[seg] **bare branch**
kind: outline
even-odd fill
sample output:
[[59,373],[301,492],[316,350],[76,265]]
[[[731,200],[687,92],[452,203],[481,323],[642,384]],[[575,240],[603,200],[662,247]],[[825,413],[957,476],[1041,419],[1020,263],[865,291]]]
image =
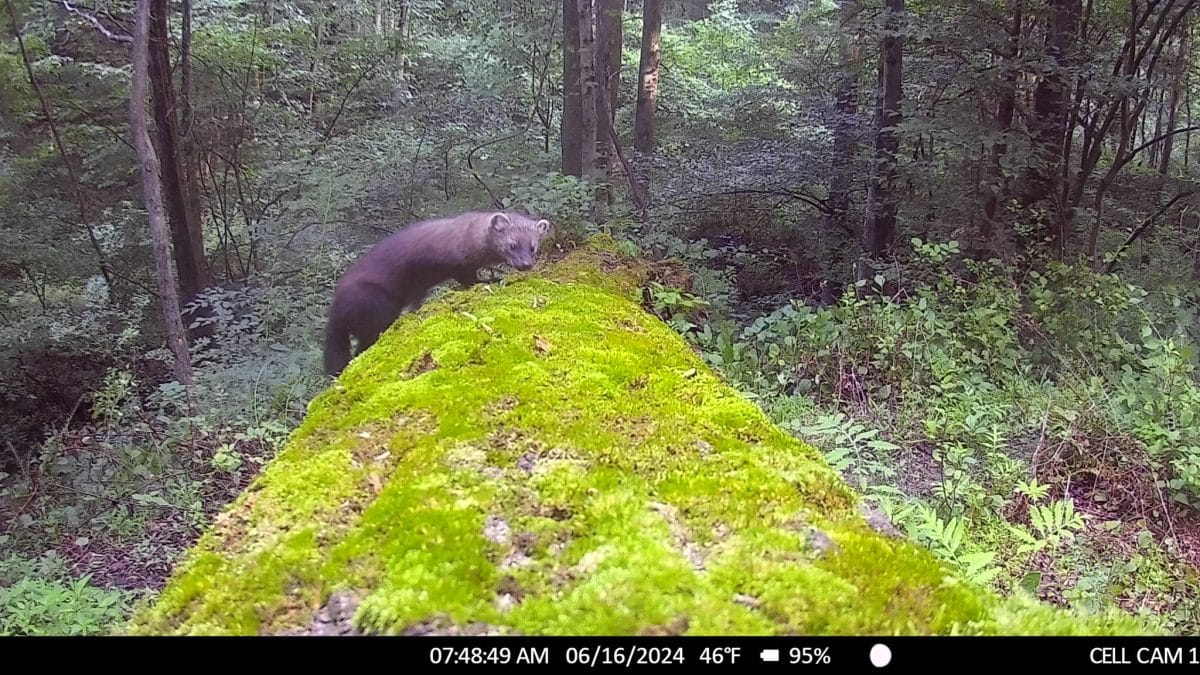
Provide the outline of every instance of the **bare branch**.
[[643,220],[647,217],[648,205],[647,200],[641,193],[633,170],[623,151],[619,138],[613,128],[613,124],[607,124],[607,129],[616,155],[624,168],[629,182],[631,199],[638,210],[640,216]]
[[73,6],[68,0],[50,0],[64,8],[67,12],[82,18],[88,22],[107,38],[118,43],[129,44],[133,44],[133,38],[128,35],[115,33],[107,28],[94,16]]
[[1176,129],[1162,134],[1146,142],[1132,150],[1127,158],[1121,165],[1122,167],[1135,156],[1144,150],[1158,143],[1162,142],[1168,138],[1181,133],[1185,133],[1200,130],[1200,126],[1188,126],[1188,127]]
[[1116,251],[1105,269],[1105,273],[1112,273],[1126,250],[1162,215],[1180,200],[1196,195],[1197,190],[1187,190],[1176,195],[1157,210],[1145,218],[1138,226],[1133,229],[1125,241]]
[[473,158],[476,152],[489,146],[508,141],[519,137],[525,134],[528,130],[531,123],[527,122],[526,126],[515,133],[478,144],[469,151],[466,157],[468,168],[474,178],[488,193],[492,200],[492,204],[497,208],[502,207],[502,202],[491,188],[479,175],[473,163]]
[[754,195],[777,196],[799,201],[826,215],[833,215],[833,210],[826,200],[817,197],[803,191],[784,188],[761,189],[744,188],[724,191],[719,194],[727,195],[750,194]]

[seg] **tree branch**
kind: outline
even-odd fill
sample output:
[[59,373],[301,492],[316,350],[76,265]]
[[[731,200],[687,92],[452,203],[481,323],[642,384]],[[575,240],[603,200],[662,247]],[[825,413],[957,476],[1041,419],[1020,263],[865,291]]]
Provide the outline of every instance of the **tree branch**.
[[80,219],[87,233],[90,242],[96,254],[100,271],[108,289],[113,288],[111,271],[93,225],[82,185],[82,180],[67,151],[47,99],[35,74],[32,63],[23,39],[12,0],[8,0],[7,5],[12,31],[17,43],[30,84],[36,95],[57,149],[64,164],[74,191]]
[[474,178],[488,193],[491,198],[494,207],[499,208],[502,206],[502,202],[488,184],[480,177],[473,164],[473,155],[480,150],[493,145],[520,137],[528,131],[530,125],[528,122],[525,127],[515,133],[478,144],[469,151],[466,157],[468,168]]
[[1190,132],[1200,130],[1200,126],[1190,126],[1173,130],[1148,141],[1130,151],[1126,161],[1122,163],[1122,166],[1140,152],[1177,134]]
[[1116,251],[1105,269],[1105,273],[1112,273],[1125,251],[1162,215],[1176,203],[1181,200],[1196,194],[1198,190],[1188,190],[1178,194],[1153,213],[1148,216],[1136,227],[1132,231],[1125,241]]
[[607,129],[616,155],[624,168],[629,182],[631,199],[638,210],[641,218],[644,220],[646,218],[649,205],[641,193],[633,170],[623,151],[619,138],[614,129],[612,124],[607,124]]
[[107,38],[113,41],[124,44],[132,44],[133,40],[132,36],[115,33],[107,28],[94,16],[75,7],[67,0],[50,0],[63,7],[69,13],[80,17],[89,23]]
[[728,195],[747,194],[780,196],[799,201],[826,215],[834,215],[833,208],[824,200],[804,192],[785,188],[769,189],[760,189],[745,188],[724,191],[719,194]]

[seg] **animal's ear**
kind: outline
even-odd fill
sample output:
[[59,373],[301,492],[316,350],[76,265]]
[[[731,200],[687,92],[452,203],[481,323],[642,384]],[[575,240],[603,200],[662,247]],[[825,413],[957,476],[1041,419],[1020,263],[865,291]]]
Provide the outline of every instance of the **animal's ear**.
[[545,235],[549,233],[551,229],[551,224],[546,219],[541,219],[536,222],[535,227],[537,231],[540,235]]
[[506,214],[499,212],[492,214],[490,221],[490,228],[496,232],[502,232],[506,230],[511,226],[511,222]]

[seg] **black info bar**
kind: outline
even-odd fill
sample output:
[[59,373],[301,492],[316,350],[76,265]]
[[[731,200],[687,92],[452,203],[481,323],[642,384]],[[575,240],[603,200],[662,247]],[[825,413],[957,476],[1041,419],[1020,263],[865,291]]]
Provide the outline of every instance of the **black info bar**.
[[[815,637],[809,636],[743,637],[632,636],[628,637],[370,636],[337,637],[195,638],[222,643],[192,655],[220,653],[239,661],[239,652],[270,651],[270,662],[277,668],[289,662],[320,669],[324,665],[374,662],[377,654],[387,668],[484,671],[500,668],[549,671],[734,671],[748,667],[754,672],[939,672],[943,667],[961,673],[982,672],[999,666],[1007,675],[1023,675],[1027,672],[1073,673],[1080,670],[1200,672],[1200,639],[1193,637]],[[158,646],[170,650],[170,642],[186,638],[122,638],[146,643],[128,646],[148,655]],[[22,639],[2,644],[16,648]],[[43,651],[49,644],[41,638]]]
[[835,672],[926,670],[931,667],[1062,668],[1120,670],[1125,668],[1182,670],[1200,674],[1200,639],[1185,637],[1143,638],[1115,637],[804,637],[676,637],[530,638],[526,637],[432,638],[402,638],[388,647],[402,648],[415,661],[434,668],[509,666],[579,670],[724,670],[749,666],[756,672],[805,670]]
[[[384,664],[388,670],[433,669],[438,672],[507,669],[577,672],[592,671],[735,671],[748,667],[753,672],[940,672],[975,673],[999,667],[1008,675],[1025,675],[1034,672],[1069,673],[1088,670],[1152,672],[1165,671],[1200,673],[1200,637],[921,637],[903,636],[841,637],[784,636],[762,637],[631,636],[627,637],[431,636],[344,636],[340,637],[274,636],[270,637],[124,637],[108,644],[126,647],[152,660],[161,648],[163,657],[189,653],[188,661],[208,655],[219,660],[243,661],[243,652],[268,652],[273,671],[298,663],[306,671],[358,664]],[[96,660],[105,638],[9,638],[0,641],[12,656],[24,644],[37,653]],[[62,639],[81,639],[93,644],[73,649],[54,650],[50,643]],[[171,642],[194,640],[214,642],[209,649],[199,650]]]

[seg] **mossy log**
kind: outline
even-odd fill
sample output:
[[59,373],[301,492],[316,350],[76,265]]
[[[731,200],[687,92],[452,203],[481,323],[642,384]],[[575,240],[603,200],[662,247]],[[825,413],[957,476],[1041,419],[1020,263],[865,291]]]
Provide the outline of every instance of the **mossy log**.
[[856,496],[814,450],[773,425],[761,410],[717,377],[675,332],[641,308],[637,298],[653,267],[619,255],[610,243],[593,243],[531,273],[511,276],[506,283],[450,292],[400,320],[330,388],[311,402],[306,420],[253,484],[225,510],[181,562],[161,595],[138,610],[124,632],[139,634],[304,634],[311,633],[592,635],[665,634],[1081,634],[1141,632],[1130,619],[1080,617],[1028,599],[1005,599],[965,582],[918,546],[872,529],[856,507]]

